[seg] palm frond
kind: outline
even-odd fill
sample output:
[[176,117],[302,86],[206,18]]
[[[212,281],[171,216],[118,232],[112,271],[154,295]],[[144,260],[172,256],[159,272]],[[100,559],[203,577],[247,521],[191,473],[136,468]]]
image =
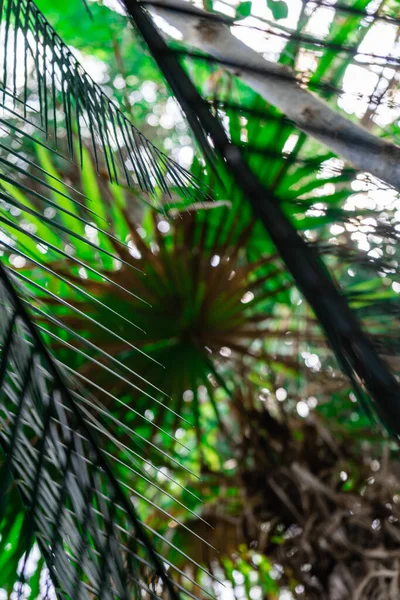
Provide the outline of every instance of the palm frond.
[[90,143],[97,169],[105,168],[111,180],[124,182],[129,186],[139,186],[143,191],[153,194],[170,196],[172,188],[186,197],[198,197],[202,185],[180,166],[161,152],[133,125],[90,77],[31,0],[3,0],[0,8],[1,38],[0,75],[3,116],[0,120],[1,127],[14,135],[21,135],[64,156],[81,164],[83,160],[82,145]]
[[[20,173],[9,169],[15,176],[3,180],[1,198],[2,245],[12,264],[16,255],[21,260],[40,268],[48,277],[47,281],[33,274],[25,275],[17,268],[1,267],[7,276],[11,278],[29,315],[36,315],[36,329],[44,334],[46,343],[56,348],[61,344],[76,353],[78,357],[107,370],[109,377],[119,379],[133,391],[146,396],[147,406],[138,410],[128,403],[100,388],[88,378],[62,362],[63,355],[58,351],[53,363],[64,375],[68,393],[80,413],[86,428],[94,437],[97,449],[114,466],[119,488],[127,492],[141,507],[148,505],[159,512],[167,522],[172,521],[189,530],[174,514],[174,508],[165,510],[160,499],[166,498],[185,512],[185,504],[179,501],[175,502],[172,494],[157,483],[161,475],[173,485],[185,487],[183,477],[164,475],[159,462],[189,476],[192,472],[185,467],[171,454],[163,449],[165,438],[175,438],[147,416],[146,410],[151,406],[160,407],[180,423],[182,417],[169,405],[168,398],[160,388],[139,372],[135,359],[131,368],[126,368],[113,352],[108,353],[84,336],[88,325],[108,336],[121,348],[125,348],[163,372],[163,366],[150,353],[142,349],[131,332],[138,331],[140,336],[145,336],[144,328],[132,321],[131,315],[97,298],[75,280],[74,273],[90,273],[96,282],[105,281],[115,290],[123,292],[131,299],[151,309],[140,289],[129,289],[117,280],[116,274],[97,265],[122,265],[132,273],[139,273],[125,243],[119,241],[113,234],[97,227],[94,222],[82,220],[79,214],[83,207],[59,185],[54,189],[44,180],[36,178],[36,187],[30,187],[21,182]],[[128,593],[137,595],[142,588],[149,597],[156,597],[145,582],[152,556],[162,562],[163,549],[169,542],[161,532],[142,524],[154,547],[153,554],[143,558],[144,572],[133,573],[131,565],[126,564],[126,573],[138,580],[137,589]],[[56,310],[42,310],[50,302],[56,302],[82,319],[83,327],[70,329],[68,322],[61,321]],[[123,418],[117,417],[87,389],[104,394],[123,407]],[[84,297],[90,307],[97,307],[101,313],[81,309],[70,301],[71,292]],[[54,201],[56,219],[43,216],[50,192],[60,199],[60,206]],[[43,253],[62,258],[64,267],[69,264],[72,269],[64,278],[58,265],[50,263],[43,257]],[[81,460],[85,463],[96,465],[100,462],[85,445],[82,432]],[[97,496],[88,496],[88,502],[94,502],[96,518],[101,520],[102,511],[108,504],[100,505]],[[121,532],[129,537],[121,544],[126,545],[132,536],[130,524],[121,517]],[[57,334],[42,325],[43,319],[56,328]],[[81,488],[82,480],[76,479],[77,493],[87,493]],[[60,182],[50,164],[44,163],[53,175],[53,180]],[[72,537],[74,524],[78,526],[75,536],[79,534],[79,522],[70,521]],[[56,429],[62,425],[61,415],[56,413]],[[60,438],[61,448],[68,447],[69,439]],[[90,238],[90,231],[101,239],[102,245]],[[141,428],[145,424],[153,433],[145,435]],[[84,582],[88,574],[84,572],[75,579]],[[114,586],[111,597],[120,597],[118,589]],[[80,347],[74,348],[69,339],[77,340]],[[197,543],[208,543],[193,534]],[[71,573],[66,573],[66,581],[73,581]],[[26,472],[21,472],[18,479],[23,482]],[[77,429],[74,424],[68,424],[68,430]],[[98,557],[100,571],[104,557]],[[156,434],[162,434],[162,439],[153,440]],[[161,582],[157,588],[169,589]],[[130,422],[133,415],[137,418],[134,425]],[[105,366],[99,361],[99,357],[106,360]],[[88,561],[89,574],[94,570]],[[29,171],[23,174],[29,182]],[[45,481],[51,486],[51,475]],[[6,388],[4,392],[7,398],[10,392]],[[46,439],[47,431],[42,432]]]
[[18,296],[3,266],[0,266],[1,280],[1,348],[0,378],[2,400],[0,409],[1,429],[1,444],[4,454],[2,489],[3,509],[11,486],[16,485],[29,515],[29,534],[26,538],[25,561],[20,573],[21,585],[32,544],[37,541],[51,575],[53,585],[60,597],[90,598],[93,593],[100,598],[130,598],[146,594],[150,597],[159,597],[151,584],[160,578],[172,599],[178,596],[161,561],[149,542],[143,526],[117,481],[95,438],[87,425],[65,380],[65,376],[49,354]]
[[[184,512],[186,504],[177,500],[160,482],[161,477],[176,486],[186,489],[182,473],[191,473],[163,448],[163,440],[144,435],[142,424],[173,438],[141,412],[115,397],[116,403],[124,404],[128,417],[134,414],[141,422],[138,427],[116,417],[87,390],[92,382],[51,354],[50,333],[36,321],[45,315],[59,328],[57,340],[65,343],[71,330],[41,308],[44,295],[59,299],[66,310],[73,307],[64,297],[65,289],[73,290],[114,317],[110,328],[100,318],[79,312],[82,318],[146,360],[157,362],[129,340],[129,330],[139,327],[131,319],[46,265],[46,253],[71,266],[71,273],[89,273],[94,280],[104,281],[142,303],[135,290],[123,288],[107,268],[123,265],[135,272],[133,261],[119,256],[118,249],[126,246],[98,206],[56,172],[51,161],[84,165],[91,155],[98,171],[105,169],[110,183],[123,182],[137,193],[139,188],[159,199],[181,195],[187,202],[198,198],[202,188],[197,180],[156,149],[124,116],[89,77],[31,0],[6,0],[0,4],[1,79],[2,137],[0,164],[0,224],[2,248],[6,251],[1,264],[1,419],[2,448],[4,452],[2,484],[4,503],[15,490],[23,502],[19,510],[24,525],[14,555],[23,565],[15,575],[21,589],[28,580],[29,562],[36,543],[51,577],[51,584],[59,597],[139,598],[176,597],[186,590],[169,578],[176,567],[163,556],[167,542],[163,528],[154,529],[138,517],[145,504],[160,512],[165,522],[182,523],[173,515],[177,504]],[[133,389],[143,391],[149,406],[162,404],[179,422],[180,418],[168,405],[168,400],[162,391],[131,368],[125,379]],[[43,269],[59,286],[57,296],[38,281],[4,265],[16,256]],[[156,457],[178,469],[179,477],[164,474]],[[80,356],[92,361],[100,350],[92,342],[87,355],[82,350]],[[173,508],[164,509],[159,498],[167,498]],[[1,529],[9,515],[0,514]],[[81,342],[85,336],[73,331]],[[205,543],[195,534],[196,543]]]
[[[214,573],[222,573],[237,595],[250,600],[255,590],[261,589],[264,596],[279,595],[285,587],[296,597],[304,596],[308,599],[351,597],[354,591],[366,586],[361,598],[388,598],[394,589],[394,598],[399,593],[396,575],[398,529],[395,525],[400,515],[398,506],[392,499],[398,492],[398,480],[395,467],[387,459],[391,449],[396,456],[396,445],[378,435],[374,438],[369,429],[350,432],[336,421],[316,414],[307,420],[287,411],[278,400],[245,381],[245,373],[241,373],[229,403],[232,444],[219,446],[220,460],[204,476],[204,495],[207,502],[201,514],[214,526],[209,538],[218,549],[218,556],[211,566]],[[175,543],[184,548],[190,544],[184,531],[174,530]],[[198,547],[194,556],[200,564],[209,564],[207,549]],[[380,580],[369,575],[378,572],[383,564],[387,577]],[[202,522],[190,524],[200,533],[204,531]],[[366,435],[369,443],[362,447],[356,443]]]
[[[243,191],[245,198],[249,201],[255,216],[260,219],[294,279],[320,321],[341,367],[350,380],[361,402],[367,404],[365,389],[373,400],[380,416],[393,433],[400,435],[400,390],[397,380],[379,355],[319,256],[298,233],[279,203],[273,192],[262,183],[250,168],[239,147],[230,140],[220,120],[214,115],[175,55],[170,50],[145,8],[136,0],[123,0],[127,12],[139,31],[186,114],[196,136],[199,129],[203,131],[198,140],[203,150],[205,144],[222,158],[237,186]],[[212,149],[208,140],[212,139]]]

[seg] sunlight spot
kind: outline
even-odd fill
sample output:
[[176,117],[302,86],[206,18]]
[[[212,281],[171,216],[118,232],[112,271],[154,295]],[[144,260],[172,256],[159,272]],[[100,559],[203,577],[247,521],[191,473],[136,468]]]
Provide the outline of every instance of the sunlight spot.
[[144,81],[140,88],[141,91],[144,99],[146,102],[153,103],[156,101],[157,96],[156,91],[157,93],[157,86],[154,82],[150,81]]
[[56,216],[56,211],[54,207],[46,207],[44,211],[44,216],[49,219],[54,218],[55,214]]
[[283,388],[278,388],[276,391],[276,396],[277,400],[281,402],[285,400],[287,397],[287,391]]
[[159,253],[159,248],[158,244],[152,241],[151,243],[150,241],[150,248],[153,254],[156,255]]
[[202,385],[201,384],[198,388],[198,393],[199,401],[202,402],[206,402],[208,398],[207,394],[207,390],[206,386]]
[[209,380],[213,387],[218,387],[218,384],[216,380],[212,374],[213,373],[208,373],[207,378]]
[[192,390],[186,390],[183,394],[183,400],[186,402],[190,402],[193,400],[194,394]]
[[81,52],[75,47],[73,47],[73,53],[90,76],[97,84],[105,84],[109,79],[108,69],[108,65],[104,62],[98,58],[92,55],[85,54]]
[[148,124],[153,127],[157,126],[159,123],[159,117],[153,114],[151,114],[147,116],[147,120],[146,118]]
[[157,478],[162,482],[168,479],[168,469],[165,467],[161,467],[158,472],[157,474]]
[[232,353],[230,348],[226,347],[222,347],[220,350],[220,354],[225,357],[227,357],[231,356]]
[[154,414],[152,410],[148,409],[147,409],[144,414],[147,420],[152,421],[154,420]]
[[117,75],[114,80],[113,84],[116,89],[124,89],[126,86],[126,82],[124,78],[120,75]]
[[254,295],[252,292],[248,291],[247,291],[242,298],[241,301],[244,304],[246,304],[250,302],[254,299]]
[[269,574],[272,580],[277,580],[281,578],[281,574],[279,570],[275,567],[274,567],[270,570]]
[[130,93],[128,97],[131,104],[136,104],[134,103],[139,102],[143,99],[142,94],[139,90],[136,90],[131,93]]
[[375,519],[372,523],[371,526],[373,530],[379,530],[381,527],[381,521],[379,519]]
[[296,410],[300,417],[304,418],[308,417],[310,410],[308,404],[304,401],[300,401],[297,403]]
[[252,600],[257,600],[261,599],[262,594],[262,590],[260,586],[254,586],[250,591],[249,595]]
[[235,12],[234,8],[229,6],[223,2],[216,0],[214,4],[213,9],[218,12],[220,12],[227,15],[228,16],[233,17],[235,16]]
[[25,258],[24,258],[21,256],[13,255],[12,253],[9,258],[10,263],[16,268],[22,268],[25,266],[26,262]]
[[179,163],[180,164],[186,168],[190,167],[192,163],[194,155],[194,150],[192,146],[187,145],[182,147],[178,150],[177,159]]
[[373,258],[377,258],[377,259],[381,257],[383,253],[380,249],[376,248],[368,252],[368,256],[369,256]]
[[332,235],[338,235],[344,232],[345,230],[345,228],[339,225],[335,224],[330,227],[330,231]]
[[10,596],[9,595],[10,600],[26,600],[30,597],[31,589],[29,585],[27,584],[18,583],[17,586],[18,591],[16,591],[12,592]]
[[[321,217],[325,215],[325,210],[317,207],[317,204],[313,206],[315,207],[309,208],[311,209],[306,210],[305,215],[307,216],[316,218],[317,217]],[[318,203],[319,206],[322,203]]]
[[212,267],[216,267],[220,264],[220,260],[221,260],[219,255],[214,255],[211,259],[210,263]]
[[228,470],[233,469],[237,466],[237,462],[236,459],[232,458],[233,459],[228,459],[223,465],[224,468]]
[[165,129],[171,129],[174,127],[175,123],[173,118],[172,115],[164,114],[163,114],[160,119],[160,126],[164,128]]
[[304,73],[306,77],[311,74],[310,72],[314,71],[318,65],[317,59],[315,55],[312,51],[307,51],[306,49],[302,48],[298,54],[297,63],[297,67],[298,71]]
[[183,428],[178,428],[175,432],[175,438],[179,440],[180,439],[181,439],[185,436],[186,432]]
[[132,256],[137,259],[140,259],[142,256],[135,244],[130,240],[128,242],[129,252],[131,255]]
[[37,567],[38,562],[41,556],[40,550],[35,543],[28,555],[27,560],[25,552],[20,559],[18,565],[18,572],[21,576],[22,572],[27,578],[33,575]]
[[167,233],[170,229],[170,225],[167,221],[163,220],[157,224],[157,229],[162,233]]
[[42,244],[37,244],[36,246],[39,251],[43,254],[46,254],[48,250],[48,247]]
[[281,590],[279,594],[279,600],[293,600],[293,596],[289,590]]
[[244,576],[241,572],[237,570],[233,570],[232,574],[234,579],[235,583],[240,585],[241,584],[244,582]]
[[307,367],[317,370],[320,370],[321,367],[321,363],[318,356],[315,354],[309,354],[309,355],[305,357],[305,363]]
[[312,396],[308,398],[307,401],[308,406],[312,409],[316,408],[316,407],[318,404],[318,399],[313,396]]
[[394,292],[399,293],[400,293],[400,283],[394,282],[392,284],[392,288]]
[[19,216],[21,214],[21,210],[19,208],[15,207],[11,207],[10,209],[10,213],[14,216]]
[[299,138],[299,136],[295,134],[291,134],[286,141],[282,150],[283,153],[290,153],[293,151],[296,144]]
[[[343,81],[343,88],[345,91],[338,99],[338,106],[349,114],[355,114],[358,118],[362,118],[369,105],[369,96],[374,92],[379,76],[375,73],[367,69],[363,66],[353,65],[349,65],[346,70]],[[362,89],[362,96],[359,94]]]

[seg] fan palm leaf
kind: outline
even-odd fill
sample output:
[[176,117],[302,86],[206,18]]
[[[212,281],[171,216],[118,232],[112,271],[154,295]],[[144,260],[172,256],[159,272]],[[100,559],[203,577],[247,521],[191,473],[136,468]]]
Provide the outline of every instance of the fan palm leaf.
[[[296,281],[323,326],[331,346],[342,368],[351,381],[361,401],[366,403],[364,388],[374,401],[379,414],[389,428],[400,420],[398,382],[379,356],[318,255],[297,232],[295,228],[282,209],[275,195],[261,182],[250,168],[240,150],[229,138],[221,122],[214,116],[177,58],[170,50],[145,9],[135,0],[124,0],[126,9],[152,53],[182,108],[204,153],[208,157],[215,152],[222,158],[236,183],[250,203],[256,217],[260,219]],[[212,139],[212,148],[208,142]]]
[[[159,403],[152,410],[154,422],[165,429],[179,427],[177,414],[190,408],[182,399],[186,390],[194,391],[195,398],[190,407],[196,428],[198,442],[202,437],[202,404],[197,397],[198,386],[206,386],[213,403],[216,418],[221,421],[213,385],[229,387],[230,371],[244,357],[262,364],[266,363],[287,374],[289,389],[301,374],[301,366],[296,349],[299,342],[308,353],[317,352],[323,367],[321,372],[310,372],[311,381],[323,381],[328,395],[330,376],[327,369],[336,368],[316,321],[300,308],[299,316],[287,314],[287,304],[293,301],[293,282],[274,253],[265,252],[262,258],[251,260],[251,247],[256,243],[255,223],[245,220],[242,212],[232,217],[234,206],[223,204],[183,211],[171,209],[169,218],[149,208],[141,218],[139,228],[130,215],[135,199],[128,196],[122,198],[108,181],[102,180],[96,183],[97,213],[106,215],[108,207],[112,207],[114,220],[128,245],[123,246],[110,237],[107,241],[118,262],[98,255],[98,277],[81,267],[77,270],[71,262],[60,261],[56,253],[49,252],[39,261],[34,262],[22,249],[11,250],[25,261],[25,265],[16,269],[19,278],[24,280],[36,297],[34,304],[37,317],[59,357],[95,387],[105,405],[121,416],[134,404],[140,415],[148,406],[149,394],[164,400],[160,389],[172,398],[167,404],[174,412]],[[364,290],[360,296],[354,295],[353,307],[371,306],[366,303],[372,292]],[[85,179],[93,180],[95,166],[86,159]],[[338,376],[333,383],[336,389],[347,389],[343,379]],[[375,302],[378,326],[382,315]],[[369,328],[372,334],[373,318],[369,310]],[[328,245],[324,252],[331,253],[337,247]],[[78,255],[85,253],[77,240]],[[224,372],[221,380],[218,371],[223,364]],[[373,292],[380,279],[368,288]],[[94,192],[85,182],[83,190]],[[118,399],[124,397],[126,404],[125,409]],[[346,253],[339,268],[345,268]],[[282,345],[283,340],[291,344],[295,341],[295,346]],[[155,427],[151,436],[161,434]],[[395,298],[393,290],[388,297]],[[376,298],[383,299],[382,292]]]

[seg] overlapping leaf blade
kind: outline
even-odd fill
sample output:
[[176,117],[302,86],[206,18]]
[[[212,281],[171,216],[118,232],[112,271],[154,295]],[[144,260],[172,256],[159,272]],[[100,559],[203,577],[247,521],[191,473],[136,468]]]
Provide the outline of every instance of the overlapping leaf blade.
[[112,181],[121,181],[132,187],[139,186],[143,191],[153,194],[170,196],[173,189],[185,196],[196,198],[201,190],[200,182],[160,151],[133,125],[90,77],[31,0],[3,0],[0,7],[1,30],[0,49],[0,82],[4,118],[0,120],[2,127],[27,137],[81,164],[83,160],[83,144],[90,145],[98,169],[105,169]]
[[[0,407],[1,429],[1,444],[6,457],[4,468],[10,479],[1,482],[4,495],[12,477],[29,512],[29,531],[27,553],[35,537],[45,558],[55,588],[61,597],[90,598],[92,593],[101,598],[130,598],[143,589],[152,597],[158,595],[147,586],[145,572],[148,580],[160,578],[166,584],[172,598],[177,597],[160,560],[150,545],[142,525],[113,475],[99,447],[65,383],[65,377],[47,352],[35,328],[18,298],[6,272],[2,266],[0,325],[2,352],[0,367],[2,401]],[[24,568],[19,579],[24,581]]]

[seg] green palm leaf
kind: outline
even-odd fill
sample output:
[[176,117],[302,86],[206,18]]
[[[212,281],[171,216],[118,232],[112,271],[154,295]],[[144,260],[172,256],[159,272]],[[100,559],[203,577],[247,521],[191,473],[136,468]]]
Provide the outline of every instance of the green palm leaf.
[[29,519],[25,533],[25,561],[19,577],[22,586],[30,549],[35,539],[44,557],[55,589],[60,597],[89,598],[93,592],[100,598],[131,598],[146,589],[151,596],[156,596],[145,582],[155,577],[161,577],[172,599],[178,596],[159,558],[148,541],[144,528],[113,474],[96,440],[85,421],[67,384],[68,380],[48,353],[36,329],[23,306],[5,270],[1,266],[1,342],[2,350],[0,373],[2,400],[0,412],[1,426],[1,443],[4,454],[1,506],[4,510],[10,491],[15,485],[25,506]]
[[[162,440],[157,443],[124,420],[114,417],[89,391],[85,381],[51,354],[48,333],[43,339],[38,332],[44,327],[33,323],[43,316],[41,300],[48,290],[41,283],[1,265],[1,422],[0,431],[3,452],[2,489],[3,508],[16,495],[21,498],[17,508],[16,530],[6,531],[9,512],[0,514],[3,547],[11,536],[14,554],[0,587],[14,588],[16,580],[19,594],[27,583],[37,589],[44,558],[52,584],[59,598],[98,598],[176,597],[185,589],[171,581],[167,568],[173,570],[175,566],[163,558],[165,537],[137,517],[145,505],[151,506],[166,518],[179,520],[161,507],[160,497],[175,498],[158,483],[160,470],[153,457],[159,455],[179,468],[179,461],[162,449]],[[126,261],[115,251],[126,244],[116,237],[96,205],[59,176],[52,160],[65,164],[77,161],[81,167],[91,154],[98,172],[104,169],[113,186],[118,180],[138,192],[151,193],[155,199],[197,199],[202,189],[199,182],[154,147],[127,119],[92,81],[31,0],[7,0],[0,5],[2,29],[1,98],[5,116],[1,120],[4,141],[1,145],[0,202],[1,237],[7,260],[31,261],[58,284],[57,293],[65,309],[71,306],[64,298],[66,289],[73,290],[114,316],[111,328],[96,320],[98,326],[121,344],[144,356],[144,352],[129,341],[120,324],[136,327],[131,320],[45,265],[44,256],[48,253],[73,266],[72,273],[89,272],[95,280],[106,281],[116,289],[126,289],[103,270]],[[147,392],[148,401],[161,404],[166,400],[154,398],[154,385],[141,377],[139,385],[149,386],[153,393]],[[34,574],[30,574],[33,549],[39,547],[41,558]],[[142,412],[134,411],[152,429],[151,421]],[[140,300],[134,289],[125,291],[129,296]],[[68,333],[67,326],[60,332],[63,340]],[[88,313],[85,319],[95,324]],[[195,533],[196,543],[203,543]]]
[[[82,164],[83,160],[83,142],[90,142],[97,169],[106,169],[111,181],[121,181],[130,186],[138,186],[148,193],[170,195],[170,188],[178,189],[184,196],[197,195],[200,190],[200,183],[160,151],[136,129],[117,107],[92,80],[31,0],[4,0],[1,4],[0,20],[4,27],[3,52],[1,64],[2,103],[8,118],[1,118],[1,124],[13,134],[21,134],[42,145],[49,146],[63,155]],[[33,137],[28,131],[33,126],[37,134]],[[74,141],[75,135],[78,140],[77,148]]]

